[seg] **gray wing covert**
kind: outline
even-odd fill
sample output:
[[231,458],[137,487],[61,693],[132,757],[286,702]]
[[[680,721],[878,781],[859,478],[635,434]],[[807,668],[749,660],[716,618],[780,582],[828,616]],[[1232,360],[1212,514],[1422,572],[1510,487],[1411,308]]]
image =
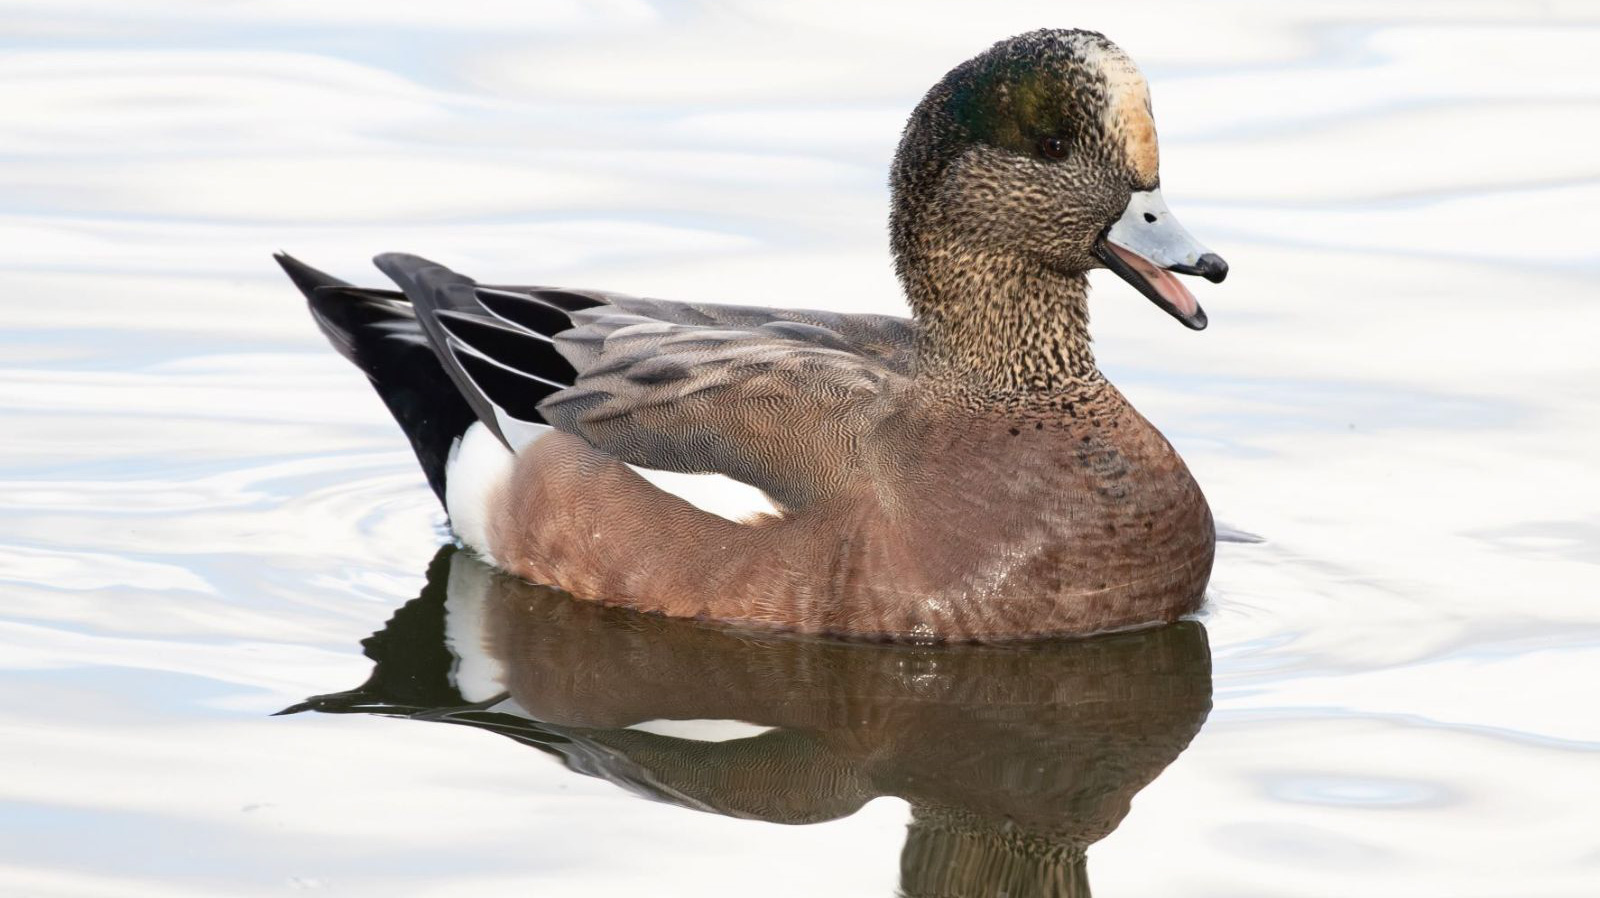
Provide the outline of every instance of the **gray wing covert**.
[[556,348],[579,373],[574,386],[547,397],[538,407],[546,421],[629,463],[669,471],[721,473],[760,488],[781,505],[796,508],[846,485],[859,469],[862,441],[901,401],[909,379],[882,357],[872,357],[839,333],[821,325],[776,318],[751,326],[730,315],[706,324],[679,323],[624,311],[621,302],[572,314],[575,328],[555,335]]
[[724,328],[747,329],[769,326],[782,330],[785,324],[801,325],[791,330],[794,337],[804,340],[823,335],[807,328],[817,328],[830,334],[825,337],[858,354],[880,361],[889,369],[904,374],[910,374],[914,358],[915,326],[911,319],[887,315],[842,313],[818,310],[681,302],[608,294],[605,301],[614,309],[653,320],[681,324]]

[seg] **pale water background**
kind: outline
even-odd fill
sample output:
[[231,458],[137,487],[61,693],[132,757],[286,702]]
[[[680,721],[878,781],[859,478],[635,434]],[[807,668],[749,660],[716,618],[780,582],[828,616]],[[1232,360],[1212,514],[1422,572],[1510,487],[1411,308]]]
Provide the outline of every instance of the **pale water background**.
[[1169,203],[1233,267],[1226,285],[1197,287],[1213,326],[1190,334],[1116,280],[1102,277],[1093,305],[1101,364],[1185,454],[1221,519],[1268,541],[1221,547],[1207,612],[1216,704],[1201,734],[1088,857],[1097,896],[1588,896],[1600,890],[1600,254],[1600,4],[1559,2],[775,3],[10,0],[0,3],[0,668],[0,894],[53,896],[378,895],[891,895],[896,887],[906,804],[881,797],[850,818],[799,828],[744,821],[648,802],[482,730],[360,715],[266,716],[309,695],[354,687],[371,669],[357,644],[419,590],[442,520],[402,438],[361,376],[327,347],[268,255],[281,247],[344,277],[381,283],[365,260],[379,250],[413,250],[489,281],[588,285],[676,298],[898,311],[885,240],[885,171],[905,113],[942,72],[1002,36],[1045,25],[1100,28],[1136,56],[1152,82]]

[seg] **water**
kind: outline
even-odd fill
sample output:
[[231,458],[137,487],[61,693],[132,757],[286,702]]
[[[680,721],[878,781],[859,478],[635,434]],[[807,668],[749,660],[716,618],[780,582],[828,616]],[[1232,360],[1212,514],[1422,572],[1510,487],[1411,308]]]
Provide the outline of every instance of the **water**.
[[[0,894],[71,895],[889,894],[935,890],[970,872],[1110,896],[1585,896],[1600,888],[1600,717],[1592,692],[1600,666],[1600,404],[1594,238],[1600,227],[1600,10],[1591,4],[1162,4],[1154,6],[859,4],[37,3],[1,3],[0,334],[0,582]],[[884,172],[903,117],[928,83],[991,39],[1046,24],[1098,27],[1129,49],[1152,79],[1168,201],[1234,268],[1227,284],[1199,291],[1213,327],[1191,335],[1111,278],[1092,301],[1102,365],[1188,459],[1221,519],[1266,541],[1223,545],[1203,619],[1173,630],[1026,650],[888,649],[746,636],[572,606],[437,553],[441,518],[404,444],[362,378],[327,348],[267,255],[280,247],[351,278],[381,249],[417,250],[489,281],[542,281],[710,300],[898,311],[886,250]]]

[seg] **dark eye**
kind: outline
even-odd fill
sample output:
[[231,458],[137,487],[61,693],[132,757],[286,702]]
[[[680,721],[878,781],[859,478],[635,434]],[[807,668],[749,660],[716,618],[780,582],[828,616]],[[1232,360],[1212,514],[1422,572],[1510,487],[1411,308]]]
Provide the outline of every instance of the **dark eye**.
[[1058,137],[1048,136],[1041,139],[1039,143],[1039,152],[1047,158],[1056,159],[1064,158],[1067,154],[1066,144]]

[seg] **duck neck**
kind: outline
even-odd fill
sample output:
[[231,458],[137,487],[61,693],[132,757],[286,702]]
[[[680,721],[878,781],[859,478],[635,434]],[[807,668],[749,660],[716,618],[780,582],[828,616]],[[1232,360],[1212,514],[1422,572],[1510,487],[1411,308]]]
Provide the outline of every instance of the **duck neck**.
[[990,400],[1013,399],[1033,404],[1054,398],[1076,396],[1104,382],[1095,364],[1088,331],[1087,273],[1055,271],[1013,256],[952,252],[943,252],[902,259],[901,274],[911,306],[918,319],[918,376]]

